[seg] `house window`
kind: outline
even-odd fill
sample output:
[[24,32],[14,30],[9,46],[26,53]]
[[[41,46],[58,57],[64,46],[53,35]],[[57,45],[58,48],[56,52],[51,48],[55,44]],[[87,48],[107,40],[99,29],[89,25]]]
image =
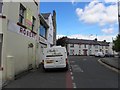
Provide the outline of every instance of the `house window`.
[[0,0],[0,15],[2,12],[2,8],[3,4],[2,0]]
[[86,44],[85,43],[84,48],[86,48]]
[[36,18],[33,16],[32,19],[32,30],[34,30]]
[[108,46],[106,46],[106,49],[108,49]]
[[19,17],[19,23],[23,24],[25,17],[25,10],[26,10],[24,6],[21,4],[20,4]]
[[81,50],[79,50],[79,56],[81,54]]
[[89,45],[89,48],[92,48],[92,45]]
[[106,50],[106,53],[108,53],[108,50]]
[[74,47],[74,44],[70,44],[70,47]]
[[103,50],[103,45],[102,48]]
[[95,50],[96,54],[98,51],[99,50]]
[[39,35],[45,38],[46,38],[47,32],[47,28],[41,24],[40,25],[40,30]]
[[74,55],[74,50],[70,50],[70,54],[73,55]]
[[95,45],[95,48],[98,48],[98,45]]
[[79,48],[81,48],[81,45],[79,43]]

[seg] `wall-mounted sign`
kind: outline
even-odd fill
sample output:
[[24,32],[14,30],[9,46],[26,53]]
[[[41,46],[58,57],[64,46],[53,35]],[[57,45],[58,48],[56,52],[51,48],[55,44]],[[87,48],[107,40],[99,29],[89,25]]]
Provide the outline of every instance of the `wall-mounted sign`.
[[19,26],[18,25],[13,23],[14,22],[9,21],[8,24],[8,30],[12,32],[20,34],[26,36],[30,38],[36,39],[37,38],[35,33],[34,33],[29,30]]
[[27,7],[26,14],[26,19],[25,24],[26,22],[26,27],[31,30],[32,30],[32,11],[28,8]]
[[19,33],[29,37],[36,38],[36,34],[32,33],[31,31],[24,28],[20,27]]

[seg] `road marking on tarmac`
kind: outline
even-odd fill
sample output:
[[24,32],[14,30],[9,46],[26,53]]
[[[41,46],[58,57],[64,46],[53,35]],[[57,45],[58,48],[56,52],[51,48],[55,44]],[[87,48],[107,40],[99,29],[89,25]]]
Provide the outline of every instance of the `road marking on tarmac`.
[[71,75],[73,75],[72,71],[71,73],[70,71]]
[[74,80],[74,78],[75,77],[71,76],[72,80]]
[[85,61],[88,59],[83,59]]
[[72,70],[76,72],[85,72],[79,67],[81,66],[75,65],[70,65],[72,66]]
[[77,88],[75,83],[73,83],[73,88]]

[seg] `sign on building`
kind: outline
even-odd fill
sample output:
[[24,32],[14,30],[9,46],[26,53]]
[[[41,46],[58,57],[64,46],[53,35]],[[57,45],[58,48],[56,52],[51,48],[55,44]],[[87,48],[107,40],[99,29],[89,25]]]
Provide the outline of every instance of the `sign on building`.
[[26,27],[31,30],[32,30],[32,11],[28,8],[27,7],[26,16]]

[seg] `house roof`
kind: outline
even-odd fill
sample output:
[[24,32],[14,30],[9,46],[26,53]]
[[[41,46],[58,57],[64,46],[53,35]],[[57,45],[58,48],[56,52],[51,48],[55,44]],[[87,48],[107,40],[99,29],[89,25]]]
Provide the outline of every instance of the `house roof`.
[[47,17],[49,17],[51,13],[41,13],[44,18],[47,19],[49,18]]
[[73,44],[85,44],[98,45],[106,46],[107,45],[108,47],[109,43],[101,41],[91,40],[79,39],[68,39],[70,38],[66,39],[66,43]]
[[98,41],[98,43],[102,46],[108,46],[109,44],[109,42],[102,41]]
[[49,26],[42,15],[40,13],[39,17],[40,19],[40,23],[45,24],[43,25],[47,27],[48,29],[49,27]]

